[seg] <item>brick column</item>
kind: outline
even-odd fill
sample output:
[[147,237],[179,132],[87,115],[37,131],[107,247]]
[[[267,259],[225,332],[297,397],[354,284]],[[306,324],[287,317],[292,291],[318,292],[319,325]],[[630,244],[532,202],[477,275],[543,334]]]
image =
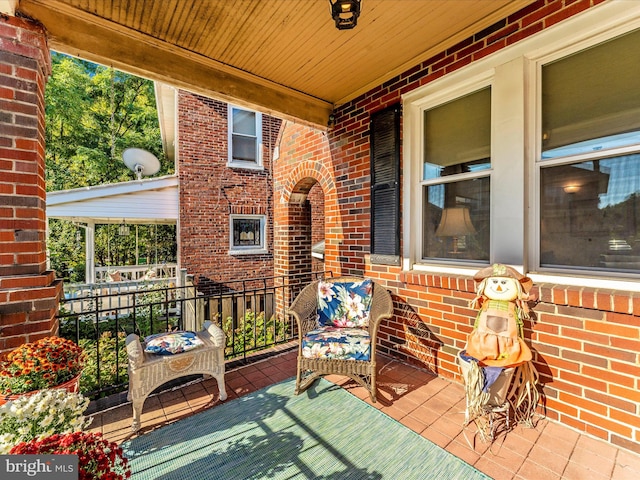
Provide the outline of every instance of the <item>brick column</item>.
[[46,199],[44,165],[45,139],[45,111],[44,93],[46,81],[51,71],[50,56],[45,30],[40,26],[21,18],[0,15],[0,353],[10,350],[26,341],[32,341],[57,332],[58,327],[55,317],[62,292],[62,282],[55,279],[54,272],[46,271]]

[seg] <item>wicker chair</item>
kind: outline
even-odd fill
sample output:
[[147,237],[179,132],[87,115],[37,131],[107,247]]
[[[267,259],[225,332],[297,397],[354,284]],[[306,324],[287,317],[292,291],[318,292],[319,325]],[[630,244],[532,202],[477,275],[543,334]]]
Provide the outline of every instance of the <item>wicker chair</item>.
[[[362,386],[369,392],[372,402],[376,402],[376,345],[378,328],[382,319],[393,317],[393,303],[389,292],[381,286],[372,282],[372,289],[369,316],[368,329],[361,329],[367,332],[370,340],[369,358],[364,360],[320,357],[309,358],[308,351],[307,356],[303,355],[303,341],[309,332],[318,330],[320,326],[318,320],[318,290],[320,279],[306,286],[295,299],[287,312],[297,320],[299,340],[299,347],[297,363],[296,395],[304,391],[320,376],[331,374],[347,376]],[[324,278],[323,282],[341,283],[362,282],[365,278],[355,277]]]

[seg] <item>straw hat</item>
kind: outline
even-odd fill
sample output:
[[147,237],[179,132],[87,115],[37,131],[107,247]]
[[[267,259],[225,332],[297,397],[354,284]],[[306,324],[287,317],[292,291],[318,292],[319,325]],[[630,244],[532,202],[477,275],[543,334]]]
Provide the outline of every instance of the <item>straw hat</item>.
[[473,277],[476,282],[481,282],[481,281],[491,277],[507,277],[516,279],[520,284],[524,293],[528,294],[533,285],[533,281],[528,277],[521,274],[516,270],[509,266],[501,264],[494,264],[478,271]]

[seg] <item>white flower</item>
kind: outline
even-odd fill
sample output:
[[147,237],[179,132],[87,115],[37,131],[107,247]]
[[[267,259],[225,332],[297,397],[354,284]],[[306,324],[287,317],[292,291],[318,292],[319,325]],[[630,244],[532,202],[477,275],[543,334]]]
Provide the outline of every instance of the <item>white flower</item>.
[[74,418],[69,422],[69,426],[72,430],[73,431],[77,431],[74,429],[81,430],[84,428],[84,420],[80,417],[76,418]]
[[359,295],[355,294],[352,298],[348,298],[346,303],[346,307],[351,317],[360,317],[364,312],[365,308],[362,297]]
[[92,418],[84,418],[83,414],[89,403],[89,399],[78,393],[71,393],[61,389],[53,389],[42,391],[30,396],[22,396],[0,407],[0,453],[7,453],[13,445],[21,442],[52,435],[56,433],[66,433],[80,431],[90,424]]
[[11,414],[17,417],[22,416],[23,412],[23,408],[14,402],[11,402],[10,410]]
[[11,433],[0,434],[0,454],[7,454],[13,445],[18,442],[15,441],[16,434]]
[[320,298],[326,301],[330,302],[336,294],[333,287],[333,284],[329,282],[325,282],[319,281],[318,293]]

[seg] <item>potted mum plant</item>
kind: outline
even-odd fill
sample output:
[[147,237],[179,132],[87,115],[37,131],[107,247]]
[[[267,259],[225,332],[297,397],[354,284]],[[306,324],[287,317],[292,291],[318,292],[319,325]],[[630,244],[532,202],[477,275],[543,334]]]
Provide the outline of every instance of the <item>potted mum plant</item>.
[[86,361],[86,355],[83,349],[72,341],[55,336],[50,336],[31,343],[26,343],[11,351],[4,359],[0,360],[0,404],[15,399],[20,395],[31,394],[43,389],[52,388],[64,388],[72,392],[78,392],[78,382]]
[[41,439],[37,439],[17,444],[10,450],[9,454],[69,454],[78,455],[79,465],[78,480],[124,480],[131,477],[131,472],[128,460],[124,455],[122,448],[115,443],[107,440],[100,433],[86,432],[75,432],[63,434],[57,434]]

